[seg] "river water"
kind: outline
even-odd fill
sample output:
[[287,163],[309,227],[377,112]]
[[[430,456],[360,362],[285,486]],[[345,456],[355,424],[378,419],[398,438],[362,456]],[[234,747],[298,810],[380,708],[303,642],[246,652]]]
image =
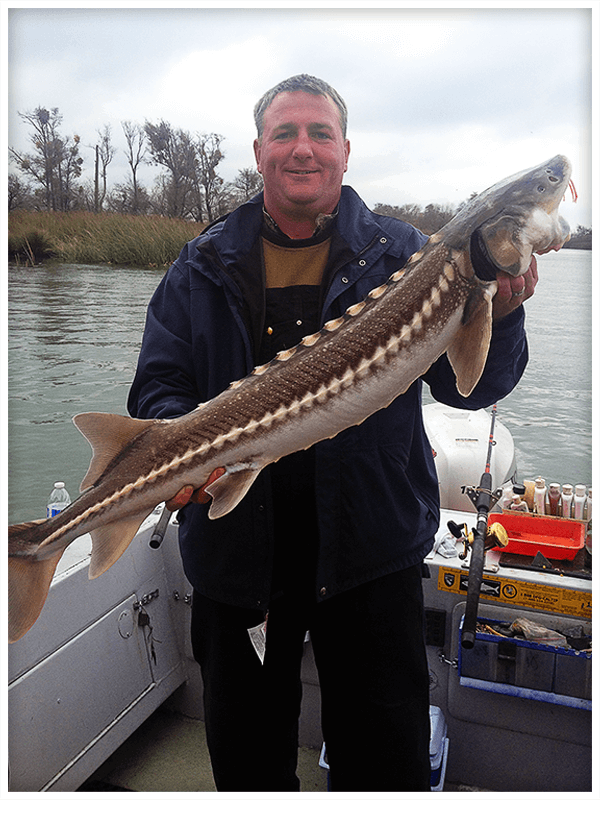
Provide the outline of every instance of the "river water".
[[[73,499],[90,461],[90,446],[70,421],[73,415],[86,411],[126,413],[127,392],[135,370],[148,302],[161,277],[162,272],[79,265],[63,265],[37,268],[8,267],[8,520],[12,523],[44,516],[47,499],[55,480],[64,480]],[[591,484],[591,447],[592,377],[591,354],[591,251],[565,250],[538,258],[540,280],[535,296],[526,303],[530,364],[516,390],[498,405],[498,419],[512,431],[517,453],[518,476],[521,480],[541,475],[550,481]]]

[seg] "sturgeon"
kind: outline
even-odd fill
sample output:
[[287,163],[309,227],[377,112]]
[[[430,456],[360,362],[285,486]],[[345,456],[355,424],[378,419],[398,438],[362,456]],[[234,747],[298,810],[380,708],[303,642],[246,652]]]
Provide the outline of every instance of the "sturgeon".
[[360,423],[408,389],[443,353],[447,353],[461,394],[468,397],[480,378],[487,356],[492,326],[492,301],[498,282],[478,279],[470,260],[470,238],[477,230],[494,265],[515,277],[526,273],[533,253],[560,248],[569,237],[569,228],[557,209],[570,183],[571,168],[568,159],[561,155],[504,180],[472,199],[386,282],[321,329],[232,384],[218,396],[179,418],[144,420],[102,413],[81,413],[72,419],[92,447],[93,455],[78,498],[61,513],[49,519],[9,526],[9,640],[16,641],[34,624],[43,607],[57,564],[68,544],[88,532],[93,540],[88,578],[98,577],[120,557],[151,510],[187,485],[202,486],[218,466],[226,472],[205,489],[212,497],[208,516],[216,520],[238,505],[262,469],[284,456],[330,438],[349,427]]

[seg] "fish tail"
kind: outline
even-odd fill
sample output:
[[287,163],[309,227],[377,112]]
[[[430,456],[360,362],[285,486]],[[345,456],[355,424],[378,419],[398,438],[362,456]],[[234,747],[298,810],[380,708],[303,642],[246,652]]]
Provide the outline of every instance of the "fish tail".
[[9,642],[13,643],[23,636],[36,621],[42,610],[57,566],[63,552],[62,550],[49,557],[37,559],[35,555],[24,554],[22,549],[31,544],[32,537],[38,536],[35,532],[39,528],[40,522],[32,522],[9,526],[8,601]]

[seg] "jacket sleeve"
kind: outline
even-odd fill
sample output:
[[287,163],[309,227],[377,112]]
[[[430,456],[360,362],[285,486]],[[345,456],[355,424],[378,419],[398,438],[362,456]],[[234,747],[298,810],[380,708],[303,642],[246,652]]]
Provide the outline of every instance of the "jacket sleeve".
[[445,353],[437,360],[423,377],[424,381],[430,386],[432,396],[437,400],[449,406],[461,409],[478,409],[488,407],[508,395],[514,388],[522,376],[528,361],[528,348],[524,325],[525,321],[524,309],[522,306],[501,320],[493,323],[492,334],[487,360],[480,380],[468,398],[461,396],[456,387],[455,375]]
[[129,395],[127,407],[131,416],[143,418],[171,418],[188,413],[196,407],[200,400],[197,388],[193,360],[190,320],[190,296],[185,267],[180,257],[165,275],[149,303],[144,333],[135,376]]

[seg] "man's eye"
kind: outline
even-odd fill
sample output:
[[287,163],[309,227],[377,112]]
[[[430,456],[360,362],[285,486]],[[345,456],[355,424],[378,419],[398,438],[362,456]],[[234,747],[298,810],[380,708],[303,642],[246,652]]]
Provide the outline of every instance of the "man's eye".
[[331,137],[329,133],[325,131],[319,131],[314,134],[314,135],[317,139],[326,140],[330,139]]

